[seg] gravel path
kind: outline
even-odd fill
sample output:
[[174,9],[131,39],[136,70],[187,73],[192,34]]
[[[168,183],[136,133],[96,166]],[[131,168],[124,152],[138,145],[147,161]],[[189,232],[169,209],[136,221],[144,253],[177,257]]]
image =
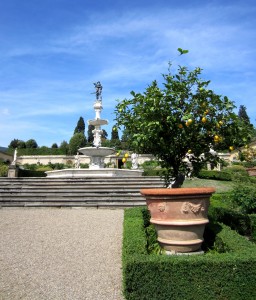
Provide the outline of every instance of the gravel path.
[[122,285],[121,254],[123,210],[119,209],[114,210],[106,209],[35,209],[31,208],[25,209],[13,209],[0,209],[0,300],[7,300],[26,299],[33,300],[75,300],[79,299],[98,300],[124,300],[121,293]]

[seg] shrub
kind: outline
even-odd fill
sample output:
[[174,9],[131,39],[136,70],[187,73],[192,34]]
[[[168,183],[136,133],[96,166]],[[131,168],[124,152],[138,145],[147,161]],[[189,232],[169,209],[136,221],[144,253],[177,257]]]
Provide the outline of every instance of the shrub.
[[251,220],[249,216],[249,215],[243,213],[238,211],[236,211],[233,209],[222,207],[214,207],[212,204],[209,208],[209,212],[208,213],[209,219],[213,222],[219,222],[223,223],[228,226],[232,229],[237,231],[239,234],[249,236],[252,234],[251,229]]
[[244,213],[249,214],[256,213],[256,189],[255,185],[251,184],[243,185],[245,184],[237,184],[233,189],[231,193],[232,197],[232,200],[235,206],[236,204],[240,210]]
[[0,177],[7,177],[8,173],[8,166],[6,164],[2,163],[0,163]]
[[256,214],[253,214],[248,217],[250,217],[251,225],[250,223],[251,227],[251,237],[252,241],[256,242]]
[[204,255],[182,256],[152,255],[148,255],[146,250],[147,244],[143,218],[143,210],[137,208],[125,210],[124,224],[123,247],[123,274],[124,294],[127,300],[163,300],[170,299],[174,300],[187,299],[207,300],[214,299],[256,299],[255,283],[256,273],[256,246],[239,235],[228,227],[222,224],[216,224],[210,228],[213,234],[215,247],[218,251],[225,253],[210,252]]
[[227,168],[224,170],[230,174],[233,181],[240,182],[248,182],[250,181],[249,176],[246,170],[243,166],[239,165],[234,165],[232,166]]
[[219,180],[230,181],[232,180],[232,177],[230,173],[224,171],[208,170],[201,170],[198,175],[198,178],[207,179]]
[[144,170],[143,172],[143,176],[159,176],[163,177],[164,175],[165,170],[163,169],[147,169],[149,170]]
[[46,177],[46,175],[45,171],[28,170],[23,169],[19,169],[18,176],[19,177]]

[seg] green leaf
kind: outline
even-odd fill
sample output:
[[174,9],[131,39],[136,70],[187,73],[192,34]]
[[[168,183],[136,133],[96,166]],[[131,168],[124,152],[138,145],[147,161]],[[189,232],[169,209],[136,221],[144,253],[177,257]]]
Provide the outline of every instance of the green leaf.
[[184,50],[181,48],[176,49],[180,52],[180,55],[186,54],[190,51],[188,50]]

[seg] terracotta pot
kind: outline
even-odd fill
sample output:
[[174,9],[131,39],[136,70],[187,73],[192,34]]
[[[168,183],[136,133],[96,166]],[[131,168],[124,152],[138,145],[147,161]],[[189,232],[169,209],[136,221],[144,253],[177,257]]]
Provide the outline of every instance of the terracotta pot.
[[158,241],[165,250],[173,252],[191,252],[200,250],[203,241],[203,237],[205,226],[209,221],[207,217],[210,196],[215,192],[215,188],[179,188],[171,189],[164,188],[160,189],[141,189],[141,194],[145,196],[147,205],[151,215],[150,222],[155,225],[158,236]]

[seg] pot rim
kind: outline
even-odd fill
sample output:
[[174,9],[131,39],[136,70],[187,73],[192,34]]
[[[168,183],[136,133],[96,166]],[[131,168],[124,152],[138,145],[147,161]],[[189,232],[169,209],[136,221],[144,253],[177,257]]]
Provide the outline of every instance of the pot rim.
[[147,195],[185,195],[204,194],[213,194],[216,190],[215,188],[211,187],[192,187],[190,188],[155,188],[141,189],[140,192],[141,194],[146,196]]

